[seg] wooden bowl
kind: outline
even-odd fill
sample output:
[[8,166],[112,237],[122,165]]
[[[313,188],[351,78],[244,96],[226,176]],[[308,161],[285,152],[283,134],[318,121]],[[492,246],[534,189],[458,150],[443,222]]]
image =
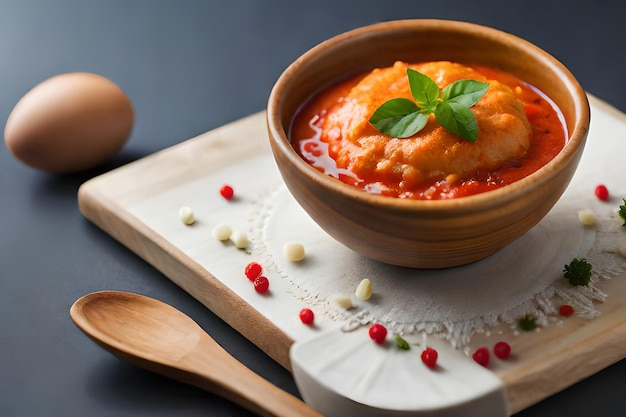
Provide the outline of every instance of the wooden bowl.
[[[270,95],[267,108],[267,123],[271,148],[285,184],[298,202],[317,224],[338,241],[364,256],[393,265],[421,268],[443,268],[467,264],[489,256],[525,233],[542,219],[558,200],[571,180],[582,154],[590,122],[589,106],[585,92],[570,72],[556,59],[536,46],[513,35],[494,29],[465,22],[438,20],[401,20],[376,24],[346,32],[317,45],[293,62],[278,79]],[[299,109],[311,96],[348,75],[378,67],[390,66],[397,60],[416,62],[446,60],[469,64],[485,65],[506,71],[535,86],[549,96],[562,111],[569,134],[568,141],[560,153],[550,162],[528,177],[499,189],[463,198],[433,201],[409,200],[370,194],[321,173],[301,158],[292,147],[288,134],[293,117]]]

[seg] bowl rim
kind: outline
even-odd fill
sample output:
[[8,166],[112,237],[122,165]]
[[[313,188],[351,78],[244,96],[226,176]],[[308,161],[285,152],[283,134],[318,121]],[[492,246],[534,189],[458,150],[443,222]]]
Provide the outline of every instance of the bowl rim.
[[[564,170],[584,145],[590,124],[590,109],[586,93],[575,77],[562,63],[549,53],[528,41],[510,33],[491,27],[463,21],[435,19],[402,19],[382,22],[360,27],[336,35],[316,45],[301,55],[283,71],[271,90],[266,109],[266,119],[271,141],[297,170],[318,186],[330,189],[335,193],[367,205],[383,206],[401,211],[411,211],[428,212],[453,210],[458,213],[503,205],[520,196],[529,193],[537,187],[541,187],[553,176]],[[288,134],[283,127],[280,115],[283,104],[281,94],[297,71],[329,48],[334,48],[346,42],[389,32],[415,29],[416,24],[426,29],[446,28],[466,32],[485,38],[502,40],[538,58],[557,73],[572,96],[574,104],[574,124],[572,129],[568,129],[568,138],[563,148],[555,157],[536,171],[519,180],[500,188],[465,197],[437,200],[406,199],[369,193],[331,177],[317,170],[301,158],[292,146]]]

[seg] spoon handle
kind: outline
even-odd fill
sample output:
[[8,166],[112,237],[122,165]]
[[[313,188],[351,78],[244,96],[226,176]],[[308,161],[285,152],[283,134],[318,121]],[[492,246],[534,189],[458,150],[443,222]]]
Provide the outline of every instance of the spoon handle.
[[171,369],[168,371],[169,375],[183,381],[222,396],[261,416],[268,417],[323,417],[323,415],[299,399],[274,385],[251,370],[233,357],[208,335],[203,334],[198,344],[195,355],[188,355],[182,359],[179,369],[187,369],[186,375],[171,375]]
[[70,314],[77,326],[99,345],[122,359],[156,373],[199,387],[228,399],[264,417],[318,417],[323,416],[302,401],[267,381],[238,361],[225,350],[191,318],[169,305],[154,299],[136,294],[112,291],[104,291],[87,295],[76,301],[70,310]]

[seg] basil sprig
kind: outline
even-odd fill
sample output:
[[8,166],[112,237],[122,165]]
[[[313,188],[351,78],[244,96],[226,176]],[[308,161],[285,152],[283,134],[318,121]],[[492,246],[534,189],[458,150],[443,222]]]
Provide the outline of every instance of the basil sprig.
[[397,138],[406,138],[415,134],[424,128],[428,120],[430,114],[434,114],[437,121],[443,128],[471,142],[476,142],[478,135],[478,126],[475,116],[469,109],[481,99],[489,88],[489,84],[473,80],[460,80],[450,84],[441,91],[435,82],[427,76],[407,67],[407,74],[411,92],[415,101],[404,98],[394,98],[382,104],[370,117],[369,122],[382,133]]

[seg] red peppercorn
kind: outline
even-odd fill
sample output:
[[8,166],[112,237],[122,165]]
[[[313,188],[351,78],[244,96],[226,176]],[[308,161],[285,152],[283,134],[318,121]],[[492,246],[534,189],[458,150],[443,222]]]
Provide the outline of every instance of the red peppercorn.
[[233,188],[230,185],[226,184],[220,188],[220,193],[222,197],[228,200],[232,199],[234,192]]
[[253,284],[255,289],[257,293],[262,294],[266,293],[268,291],[269,287],[269,280],[265,276],[261,275],[254,279]]
[[485,367],[489,366],[490,357],[489,350],[485,347],[480,347],[473,353],[472,358],[479,364]]
[[595,194],[598,199],[602,201],[608,201],[609,197],[609,192],[606,186],[602,184],[596,186],[595,190]]
[[561,305],[559,309],[559,314],[562,316],[567,317],[571,316],[574,312],[574,308],[570,305],[564,304],[565,305]]
[[371,326],[369,330],[369,335],[372,340],[374,340],[375,343],[379,344],[383,344],[385,341],[387,334],[387,330],[383,325],[376,323]]
[[493,349],[494,355],[500,359],[505,360],[510,356],[511,351],[511,347],[507,342],[501,341],[495,344]]
[[244,273],[249,280],[252,281],[261,275],[262,271],[262,267],[259,263],[255,262],[251,262],[244,268]]
[[299,313],[299,317],[303,324],[310,325],[313,323],[314,319],[314,313],[311,309],[307,308],[303,308]]
[[436,364],[438,357],[438,353],[435,349],[428,347],[423,351],[421,355],[421,359],[426,366],[432,369],[436,368]]

